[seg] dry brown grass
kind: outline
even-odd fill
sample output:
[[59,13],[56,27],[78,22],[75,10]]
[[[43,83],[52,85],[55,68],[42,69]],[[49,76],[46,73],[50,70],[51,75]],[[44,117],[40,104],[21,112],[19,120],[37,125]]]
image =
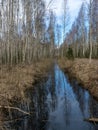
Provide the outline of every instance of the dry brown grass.
[[35,80],[39,80],[40,77],[41,79],[41,77],[46,75],[46,71],[47,71],[51,63],[51,60],[42,60],[42,61],[29,65],[18,65],[13,67],[9,69],[8,67],[4,66],[1,68],[0,73],[0,105],[2,105],[6,103],[8,101],[5,99],[9,99],[9,100],[13,98],[14,97],[20,98],[24,97],[24,92],[27,87],[32,87],[33,85],[31,84],[34,84]]
[[98,97],[98,60],[92,60],[92,62],[93,63],[89,64],[89,59],[75,59],[74,61],[62,59],[58,61],[58,62],[60,66],[63,70],[68,72],[79,80],[84,86],[84,87],[90,91],[92,95],[96,97],[97,99]]
[[[26,111],[20,108],[16,107],[17,105],[22,103],[23,102],[29,103],[30,101],[31,100],[27,98],[25,92],[28,88],[34,87],[35,81],[38,82],[43,78],[47,77],[47,70],[48,72],[52,64],[52,60],[50,59],[46,59],[48,60],[41,60],[40,62],[34,63],[30,65],[20,65],[14,66],[9,68],[8,66],[0,66],[0,129],[3,129],[3,126],[6,126],[2,122],[8,119],[11,111],[11,107],[12,108],[17,111],[18,110],[22,112]],[[5,113],[5,108],[6,108],[9,114],[7,115]]]

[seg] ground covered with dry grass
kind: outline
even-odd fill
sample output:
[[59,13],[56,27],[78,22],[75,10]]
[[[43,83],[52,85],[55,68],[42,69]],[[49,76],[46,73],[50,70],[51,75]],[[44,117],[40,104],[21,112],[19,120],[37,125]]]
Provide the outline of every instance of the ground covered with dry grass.
[[[0,129],[3,129],[3,125],[5,128],[5,125],[4,124],[7,119],[8,121],[13,118],[14,118],[12,113],[15,112],[15,113],[18,112],[17,115],[17,117],[20,113],[24,115],[24,114],[28,114],[25,110],[25,108],[20,108],[18,104],[25,104],[27,105],[25,106],[30,106],[26,104],[28,104],[30,103],[29,99],[26,96],[26,90],[30,89],[31,87],[33,91],[33,89],[35,85],[44,79],[46,79],[48,74],[49,69],[50,69],[53,62],[51,59],[46,59],[38,62],[27,65],[18,65],[10,67],[6,66],[0,66]],[[11,115],[11,119],[10,117]]]
[[78,81],[79,83],[83,84],[83,87],[89,90],[92,95],[96,98],[98,99],[98,60],[94,60],[94,58],[91,63],[89,63],[89,59],[76,59],[72,60],[64,59],[65,58],[58,60],[58,62],[60,66],[65,72],[69,74],[70,77],[75,77]]
[[7,102],[7,98],[9,100],[13,98],[24,98],[24,92],[26,89],[27,88],[32,87],[37,81],[38,83],[40,79],[46,77],[47,73],[48,70],[52,61],[50,59],[48,60],[43,60],[39,62],[28,65],[19,65],[12,67],[2,66],[0,69],[0,105],[2,105],[7,104],[4,102]]

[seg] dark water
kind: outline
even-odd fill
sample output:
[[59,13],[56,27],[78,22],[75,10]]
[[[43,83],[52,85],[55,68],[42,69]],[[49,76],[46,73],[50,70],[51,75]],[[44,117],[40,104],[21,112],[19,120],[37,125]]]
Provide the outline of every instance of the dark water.
[[28,110],[32,113],[30,117],[28,116],[26,116],[20,120],[16,122],[13,123],[11,127],[12,128],[15,130],[98,130],[98,125],[84,121],[85,118],[94,117],[98,117],[98,104],[92,97],[89,93],[80,86],[78,84],[75,80],[71,81],[68,80],[68,76],[63,73],[56,64],[55,67],[54,65],[49,73],[47,81],[43,81],[35,86],[35,89],[27,91],[27,96],[30,97],[31,101],[29,101],[28,105],[21,105],[22,109]]

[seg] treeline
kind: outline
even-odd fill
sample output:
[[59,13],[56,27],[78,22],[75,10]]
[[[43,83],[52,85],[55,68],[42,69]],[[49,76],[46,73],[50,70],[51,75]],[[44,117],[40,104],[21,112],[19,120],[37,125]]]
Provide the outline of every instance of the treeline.
[[[72,26],[72,27],[68,33],[66,33],[68,28],[65,26],[67,26],[69,21],[68,18],[67,14],[68,10],[67,5],[67,0],[64,0],[63,4],[62,25],[57,25],[56,17],[52,11],[49,11],[49,7],[51,4],[52,0],[50,0],[46,7],[45,0],[0,0],[0,65],[5,64],[10,65],[22,63],[30,63],[34,61],[39,59],[57,56],[62,56],[60,57],[67,56],[68,58],[73,57],[84,57],[90,58],[90,62],[92,57],[93,58],[98,58],[98,0],[92,0],[88,3],[84,2],[83,3],[80,9],[78,16],[74,22]],[[60,41],[62,41],[62,34],[63,36],[64,44],[60,45]],[[57,48],[58,45],[58,50]]]
[[90,0],[90,2],[89,3],[85,2],[84,1],[80,9],[78,16],[74,22],[71,29],[70,30],[66,35],[66,37],[64,43],[61,47],[64,51],[64,55],[68,56],[79,57],[84,58],[82,57],[90,58],[90,62],[91,60],[91,58],[98,58],[98,0]]
[[[48,22],[47,21],[47,7],[48,9],[50,2],[46,8],[45,1],[43,0],[0,0],[0,64],[6,64],[11,65],[21,63],[30,63],[36,60],[47,57],[52,57],[54,53],[54,33],[55,19],[54,15],[52,11],[48,12]],[[47,22],[48,23],[48,27],[47,24]]]

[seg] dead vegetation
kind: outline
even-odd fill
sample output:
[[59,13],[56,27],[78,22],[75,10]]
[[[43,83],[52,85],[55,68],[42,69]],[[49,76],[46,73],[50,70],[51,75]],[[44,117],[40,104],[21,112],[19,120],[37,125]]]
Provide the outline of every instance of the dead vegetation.
[[93,63],[89,64],[89,59],[76,59],[72,61],[73,60],[62,59],[58,61],[58,62],[60,66],[65,72],[69,72],[69,74],[73,77],[77,78],[80,83],[83,84],[84,87],[89,90],[92,95],[98,99],[98,60],[92,60],[92,62]]
[[98,118],[87,118],[89,119],[84,119],[84,121],[86,121],[91,122],[95,124],[98,123]]
[[12,67],[2,66],[0,69],[0,120],[3,120],[4,113],[2,111],[3,107],[5,109],[6,107],[6,109],[8,108],[11,112],[11,108],[15,108],[15,110],[18,110],[23,112],[24,110],[21,109],[16,107],[18,103],[23,102],[25,99],[26,101],[25,93],[26,89],[30,87],[33,87],[35,83],[40,81],[42,79],[46,77],[47,77],[47,72],[49,69],[51,65],[52,61],[51,59],[46,59],[48,60],[42,60],[39,62],[28,65],[19,65]]
[[35,82],[35,80],[40,80],[38,79],[43,77],[41,76],[46,76],[46,69],[47,71],[49,67],[51,62],[50,60],[41,60],[43,61],[39,62],[29,65],[20,65],[13,67],[9,69],[8,67],[2,67],[1,71],[0,72],[0,97],[5,98],[10,99],[15,96],[23,97],[23,92],[26,88],[27,87],[31,87]]

